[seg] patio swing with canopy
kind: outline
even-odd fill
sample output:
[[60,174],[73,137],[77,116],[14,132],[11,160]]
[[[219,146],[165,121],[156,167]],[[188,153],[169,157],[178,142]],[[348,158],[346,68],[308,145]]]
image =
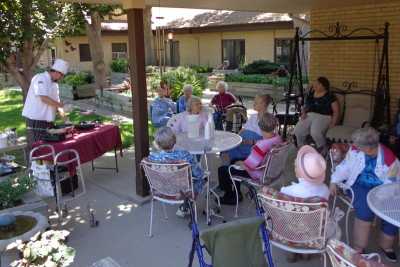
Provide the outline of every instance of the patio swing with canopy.
[[[293,123],[297,121],[301,106],[304,104],[304,94],[303,81],[305,81],[303,71],[306,62],[304,50],[304,43],[316,41],[351,41],[370,40],[375,41],[375,46],[372,88],[375,86],[376,65],[379,60],[378,78],[375,89],[354,91],[352,88],[356,87],[356,83],[352,82],[344,82],[343,86],[348,88],[346,90],[334,88],[333,91],[337,96],[343,97],[342,117],[343,123],[347,120],[345,116],[346,109],[346,96],[351,95],[356,95],[369,98],[369,103],[371,110],[373,109],[372,117],[367,122],[371,121],[371,126],[378,128],[386,125],[390,125],[390,107],[389,72],[389,23],[385,23],[383,32],[379,33],[369,28],[358,28],[346,34],[347,26],[338,23],[330,25],[328,32],[312,29],[303,35],[297,27],[294,39],[294,45],[290,65],[290,77],[286,95],[284,100],[286,104],[286,108],[283,120],[283,135],[286,139],[289,122]],[[294,104],[296,109],[295,115],[289,114],[289,107]],[[379,56],[379,50],[380,40],[383,40],[381,56]],[[350,141],[343,137],[335,141]],[[364,126],[362,121],[358,127]],[[358,99],[359,103],[365,100]],[[300,46],[300,45],[302,45],[302,52]]]

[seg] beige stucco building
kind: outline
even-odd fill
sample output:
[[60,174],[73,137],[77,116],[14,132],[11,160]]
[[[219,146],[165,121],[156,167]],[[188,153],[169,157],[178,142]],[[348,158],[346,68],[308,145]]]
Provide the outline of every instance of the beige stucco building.
[[[162,49],[161,56],[166,58],[166,65],[177,66],[203,65],[213,67],[219,66],[226,60],[230,60],[230,68],[235,68],[242,63],[249,63],[258,59],[264,59],[279,63],[288,64],[291,41],[294,35],[293,22],[289,21],[280,21],[245,24],[213,25],[201,27],[193,27],[179,28],[169,27],[165,29],[165,45]],[[90,71],[92,67],[87,36],[72,36],[54,41],[55,55],[69,61],[73,71]],[[102,33],[104,56],[105,62],[108,67],[114,58],[128,57],[128,41],[127,26],[120,22],[108,22]],[[160,55],[156,41],[156,32],[153,30],[154,54]],[[168,33],[173,33],[173,38],[168,40]]]

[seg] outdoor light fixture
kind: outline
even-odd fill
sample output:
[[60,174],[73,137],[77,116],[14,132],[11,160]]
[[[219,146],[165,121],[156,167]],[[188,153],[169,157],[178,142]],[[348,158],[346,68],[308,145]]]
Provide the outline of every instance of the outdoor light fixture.
[[167,36],[168,38],[168,40],[173,40],[174,37],[173,32],[169,32]]

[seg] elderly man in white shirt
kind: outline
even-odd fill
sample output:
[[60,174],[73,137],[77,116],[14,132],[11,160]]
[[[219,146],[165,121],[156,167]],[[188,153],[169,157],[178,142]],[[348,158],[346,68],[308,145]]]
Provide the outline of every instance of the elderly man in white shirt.
[[57,110],[63,118],[65,115],[62,102],[61,103],[59,96],[59,90],[57,82],[61,80],[68,71],[68,63],[61,59],[56,59],[50,70],[42,73],[37,74],[32,78],[22,113],[22,116],[26,118],[28,129],[28,144],[30,144],[41,139],[41,137],[45,134],[47,129],[52,127],[56,116]]
[[241,145],[223,154],[223,159],[225,164],[229,164],[233,161],[246,159],[249,155],[252,147],[257,141],[262,139],[262,135],[261,130],[258,124],[260,116],[265,112],[267,112],[269,105],[272,101],[271,95],[265,94],[263,95],[257,95],[254,100],[254,110],[258,112],[251,115],[243,127],[239,132],[239,134],[243,140]]

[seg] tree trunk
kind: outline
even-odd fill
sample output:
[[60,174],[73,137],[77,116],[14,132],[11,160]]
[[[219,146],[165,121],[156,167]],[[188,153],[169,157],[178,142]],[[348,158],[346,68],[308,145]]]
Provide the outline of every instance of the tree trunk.
[[151,11],[152,7],[150,6],[146,6],[144,10],[143,18],[144,28],[145,49],[145,64],[148,65],[155,65],[154,52],[154,44],[153,35],[151,27],[151,21],[152,13]]
[[101,90],[101,95],[103,95],[103,91],[104,85],[106,78],[106,68],[104,60],[104,53],[102,44],[101,33],[101,18],[98,12],[94,11],[91,15],[91,25],[86,21],[86,32],[88,37],[90,48],[91,57],[93,64],[93,73],[95,77],[96,88]]

